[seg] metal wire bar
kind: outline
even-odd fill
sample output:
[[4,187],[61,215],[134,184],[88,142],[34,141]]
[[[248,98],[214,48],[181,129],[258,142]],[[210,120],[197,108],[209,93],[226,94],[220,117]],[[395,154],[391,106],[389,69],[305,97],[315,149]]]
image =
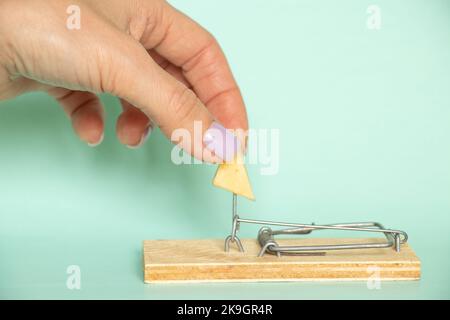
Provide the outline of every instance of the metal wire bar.
[[[259,230],[257,239],[261,247],[259,254],[260,257],[266,252],[280,256],[283,254],[325,254],[317,251],[323,251],[349,249],[383,248],[394,247],[398,253],[401,248],[401,244],[407,243],[408,237],[405,231],[384,228],[380,223],[374,222],[368,222],[346,223],[321,225],[293,223],[239,218],[237,211],[237,196],[233,193],[232,218],[232,228],[231,235],[226,238],[225,243],[225,251],[229,251],[230,243],[236,243],[240,251],[245,252],[237,233],[240,223],[263,225],[263,227]],[[280,246],[274,239],[274,235],[303,235],[308,234],[315,230],[328,230],[326,229],[334,230],[349,231],[370,232],[383,233],[386,238],[386,242],[380,243],[359,243],[331,245],[297,246]],[[275,230],[270,229],[267,225],[276,226],[290,227],[285,229]]]

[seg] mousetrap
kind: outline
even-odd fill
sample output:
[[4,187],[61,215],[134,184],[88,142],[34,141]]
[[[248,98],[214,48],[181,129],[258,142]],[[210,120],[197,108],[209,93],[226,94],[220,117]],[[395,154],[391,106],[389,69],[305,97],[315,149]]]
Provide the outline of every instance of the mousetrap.
[[[162,282],[264,281],[364,280],[372,279],[389,280],[416,280],[420,278],[420,261],[407,243],[408,237],[407,233],[401,230],[387,229],[379,223],[373,222],[347,223],[322,225],[248,219],[239,217],[237,207],[237,193],[254,199],[250,186],[244,164],[224,164],[219,167],[213,184],[233,192],[232,205],[232,226],[230,235],[223,240],[217,239],[191,240],[144,240],[144,280],[149,283]],[[358,233],[362,232],[381,236],[368,238],[305,238],[304,236],[319,230],[345,231]],[[240,239],[238,232],[242,224],[262,225],[255,239]],[[286,240],[281,236],[290,236]],[[238,167],[235,171],[233,166]]]

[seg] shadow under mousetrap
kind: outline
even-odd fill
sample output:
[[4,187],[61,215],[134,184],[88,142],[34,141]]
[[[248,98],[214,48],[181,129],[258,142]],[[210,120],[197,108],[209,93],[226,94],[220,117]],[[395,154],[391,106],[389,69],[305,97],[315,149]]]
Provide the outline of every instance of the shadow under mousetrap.
[[[370,279],[391,280],[420,280],[420,260],[407,243],[408,237],[405,231],[386,229],[380,224],[373,222],[349,223],[323,225],[290,223],[239,218],[237,211],[237,196],[233,193],[232,228],[231,234],[224,240],[216,239],[190,240],[146,240],[143,245],[144,261],[144,281],[148,283],[165,282],[186,282],[281,281],[364,280]],[[286,235],[306,235],[316,230],[330,230],[375,233],[384,235],[377,238],[331,238],[275,239],[275,236]],[[237,235],[240,225],[245,223],[262,225],[256,239],[240,239]],[[285,227],[284,229],[272,230],[269,226]]]

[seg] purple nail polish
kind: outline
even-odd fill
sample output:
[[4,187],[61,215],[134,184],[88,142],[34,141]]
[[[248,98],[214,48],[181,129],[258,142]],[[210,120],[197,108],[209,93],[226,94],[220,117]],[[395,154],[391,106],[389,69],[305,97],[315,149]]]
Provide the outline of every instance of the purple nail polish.
[[232,131],[227,129],[217,122],[213,122],[209,129],[205,133],[203,137],[203,142],[208,150],[209,150],[226,162],[232,162],[240,149],[240,145],[238,140],[236,136],[232,132]]

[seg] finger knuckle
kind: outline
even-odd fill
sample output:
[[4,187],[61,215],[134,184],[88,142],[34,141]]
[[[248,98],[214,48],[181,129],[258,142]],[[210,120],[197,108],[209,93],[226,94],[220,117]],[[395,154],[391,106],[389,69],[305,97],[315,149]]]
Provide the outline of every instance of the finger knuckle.
[[190,89],[181,85],[176,88],[172,94],[170,101],[169,107],[171,112],[181,121],[187,120],[194,111],[198,103],[198,99],[195,93]]

